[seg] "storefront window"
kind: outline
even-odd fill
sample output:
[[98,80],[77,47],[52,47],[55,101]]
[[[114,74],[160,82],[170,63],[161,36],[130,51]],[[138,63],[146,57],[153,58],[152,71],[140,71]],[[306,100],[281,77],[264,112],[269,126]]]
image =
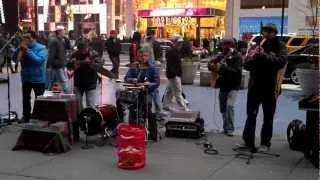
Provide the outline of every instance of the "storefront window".
[[134,4],[138,19],[137,28],[141,33],[151,29],[155,30],[157,38],[169,38],[175,36],[182,36],[188,38],[195,39],[208,38],[217,35],[221,35],[224,30],[224,17],[226,4],[226,0],[160,0],[156,1],[152,0],[135,0],[135,4]]
[[[258,8],[258,9],[264,6],[267,8],[281,8],[282,6],[282,0],[267,0],[269,1],[263,0],[241,0],[241,9],[253,9]],[[285,8],[288,8],[288,1],[290,0],[285,0],[284,3]]]
[[21,26],[25,29],[35,29],[35,17],[34,6],[35,8],[34,0],[19,0],[18,11],[19,22],[20,26]]

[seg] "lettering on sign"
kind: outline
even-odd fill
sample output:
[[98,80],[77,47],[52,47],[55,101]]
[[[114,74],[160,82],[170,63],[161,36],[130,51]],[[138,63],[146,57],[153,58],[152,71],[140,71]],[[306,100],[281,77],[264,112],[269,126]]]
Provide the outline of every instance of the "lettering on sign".
[[166,25],[171,25],[186,26],[194,24],[191,17],[153,17],[152,20],[152,25],[155,27],[162,27]]

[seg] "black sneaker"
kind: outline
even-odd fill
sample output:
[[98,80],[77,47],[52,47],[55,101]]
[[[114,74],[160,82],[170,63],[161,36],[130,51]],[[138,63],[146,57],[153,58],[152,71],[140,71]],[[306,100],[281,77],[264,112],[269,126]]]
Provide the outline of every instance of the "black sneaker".
[[233,137],[234,135],[233,131],[224,131],[224,134],[229,137]]
[[236,146],[232,149],[235,151],[250,151],[254,153],[258,151],[257,150],[255,146],[248,144],[244,142],[245,143],[240,144],[236,144]]
[[262,145],[261,145],[258,150],[260,152],[265,153],[269,151],[270,150],[270,146]]
[[18,121],[19,124],[24,123],[29,123],[30,122],[30,118],[27,118],[24,116],[19,120]]

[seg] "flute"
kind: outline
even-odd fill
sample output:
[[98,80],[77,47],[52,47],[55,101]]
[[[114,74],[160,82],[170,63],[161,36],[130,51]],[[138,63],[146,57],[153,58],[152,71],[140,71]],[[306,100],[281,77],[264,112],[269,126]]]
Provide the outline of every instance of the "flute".
[[23,57],[25,52],[23,51],[25,50],[19,49],[19,51],[17,57],[17,61],[21,61]]

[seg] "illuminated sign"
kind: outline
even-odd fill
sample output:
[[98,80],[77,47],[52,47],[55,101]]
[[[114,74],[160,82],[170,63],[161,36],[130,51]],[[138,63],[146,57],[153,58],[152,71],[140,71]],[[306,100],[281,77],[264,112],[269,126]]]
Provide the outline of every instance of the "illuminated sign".
[[166,25],[171,25],[186,26],[190,25],[195,24],[192,19],[191,17],[156,17],[152,18],[152,26],[157,27],[162,27]]
[[193,9],[155,9],[150,12],[150,16],[154,17],[161,16],[182,16],[186,15],[191,16],[194,14],[193,11]]
[[187,8],[183,9],[182,8],[178,9],[163,9],[145,10],[139,10],[137,14],[138,14],[139,17],[153,17],[172,16],[224,16],[225,12],[225,11],[217,9],[209,8]]

